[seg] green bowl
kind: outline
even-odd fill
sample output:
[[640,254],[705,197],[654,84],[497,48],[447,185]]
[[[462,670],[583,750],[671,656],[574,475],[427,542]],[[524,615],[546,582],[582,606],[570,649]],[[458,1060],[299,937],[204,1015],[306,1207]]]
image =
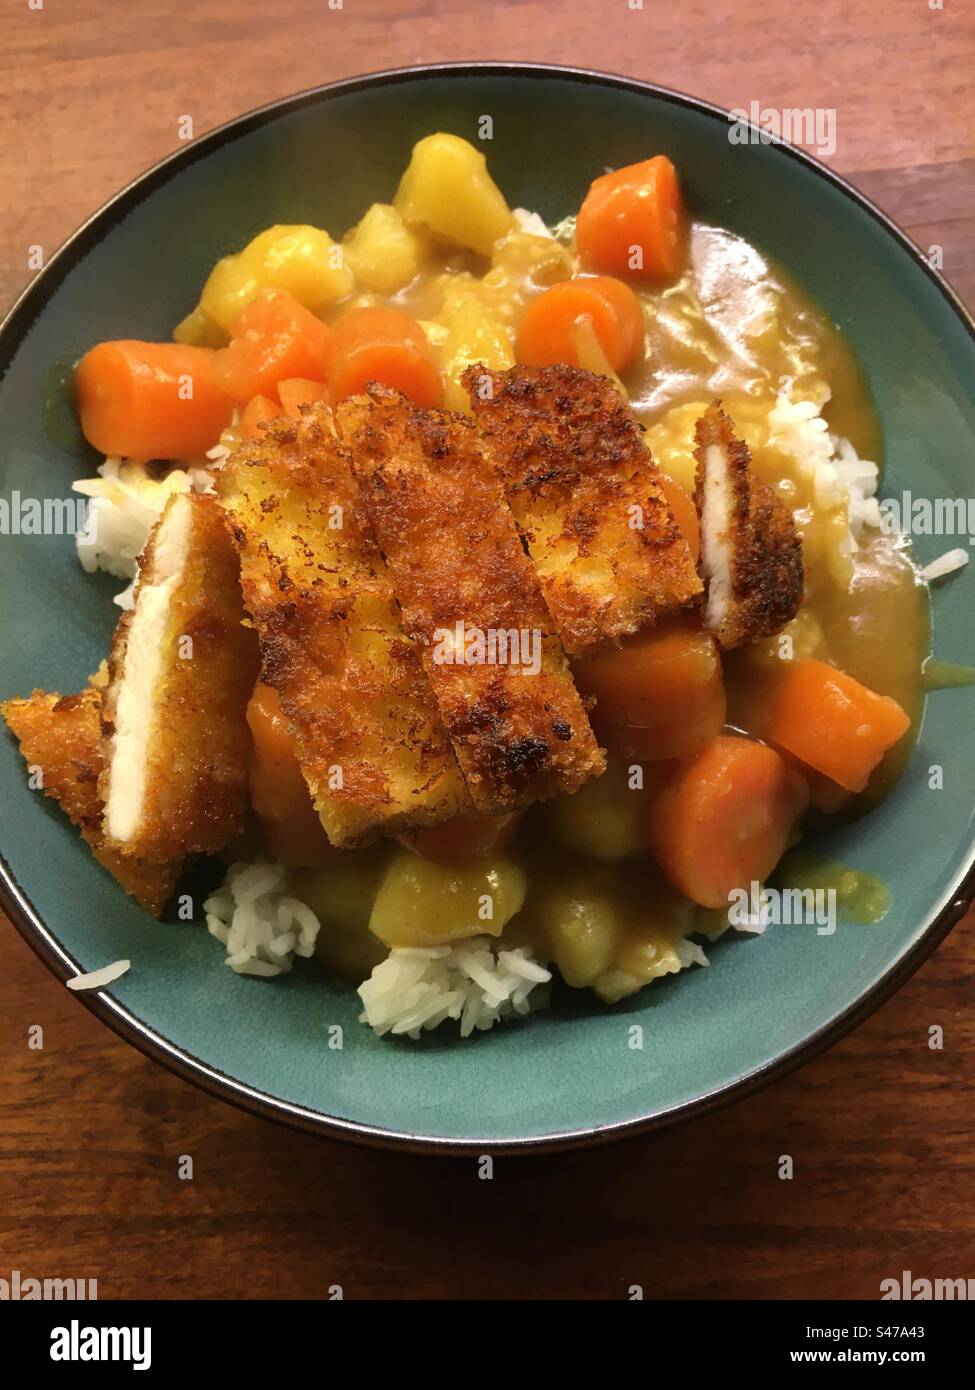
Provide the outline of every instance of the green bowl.
[[[686,971],[611,1009],[565,989],[551,1011],[463,1043],[438,1032],[419,1043],[381,1041],[357,1022],[357,996],[310,965],[272,983],[235,976],[200,922],[154,923],[114,885],[52,803],[30,789],[13,739],[0,736],[4,907],[32,946],[60,979],[128,956],[133,969],[108,990],[80,997],[98,1016],[145,1053],[224,1100],[314,1132],[381,1145],[468,1151],[584,1143],[663,1125],[752,1091],[844,1034],[906,980],[962,913],[974,891],[972,689],[930,698],[917,748],[894,795],[863,821],[827,836],[822,852],[884,877],[893,892],[893,908],[881,923],[819,936],[811,925],[718,942],[709,970]],[[790,147],[730,144],[727,115],[704,103],[636,82],[564,69],[486,64],[398,71],[337,83],[243,116],[178,152],[131,185],[80,229],[34,281],[0,330],[0,496],[66,497],[71,479],[91,471],[91,459],[50,443],[42,419],[43,383],[51,365],[110,337],[164,338],[191,307],[212,264],[272,222],[317,222],[338,234],[374,200],[390,198],[415,140],[438,129],[473,138],[483,115],[493,116],[490,168],[510,201],[556,220],[575,209],[593,176],[662,150],[675,159],[694,212],[748,237],[790,269],[846,333],[869,375],[887,441],[887,489],[929,496],[967,496],[972,488],[975,429],[975,332],[956,299],[908,240],[874,207],[825,168]],[[1,537],[0,697],[46,688],[75,692],[105,654],[117,613],[109,600],[119,583],[81,575],[70,536]],[[974,566],[934,594],[934,646],[941,658],[975,663]],[[936,538],[917,543],[922,562],[948,547]],[[944,766],[944,789],[929,790],[929,766]],[[633,1023],[645,1029],[644,1050],[628,1046]],[[333,1023],[345,1029],[342,1050],[327,1046]]]

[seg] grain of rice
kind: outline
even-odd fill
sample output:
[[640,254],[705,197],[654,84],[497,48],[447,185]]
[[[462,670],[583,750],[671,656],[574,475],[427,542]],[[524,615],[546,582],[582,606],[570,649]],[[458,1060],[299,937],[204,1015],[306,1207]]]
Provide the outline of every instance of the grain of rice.
[[499,964],[507,971],[513,974],[521,976],[524,980],[540,983],[548,981],[551,977],[550,972],[533,960],[523,947],[516,950],[499,950],[498,955]]
[[554,240],[554,234],[540,215],[536,212],[521,208],[514,208],[512,214],[520,231],[543,238]]
[[968,552],[961,548],[955,548],[943,554],[921,569],[920,574],[922,579],[930,583],[941,579],[963,568],[967,565],[969,558]]
[[127,959],[122,959],[92,972],[79,974],[65,981],[67,988],[75,992],[91,990],[100,990],[124,975],[131,968],[131,962]]

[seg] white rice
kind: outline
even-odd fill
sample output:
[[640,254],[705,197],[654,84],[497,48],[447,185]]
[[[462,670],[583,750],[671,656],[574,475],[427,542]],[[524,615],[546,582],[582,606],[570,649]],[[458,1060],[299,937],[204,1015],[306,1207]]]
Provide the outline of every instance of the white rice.
[[524,1015],[548,1003],[551,972],[539,963],[527,948],[505,949],[489,937],[474,937],[453,945],[424,949],[393,949],[357,990],[365,1007],[359,1018],[381,1035],[388,1033],[418,1038],[423,1030],[433,1029],[449,1019],[459,1022],[461,1038],[491,1028],[500,1021]]
[[850,552],[856,550],[865,527],[880,528],[882,519],[876,494],[879,484],[879,468],[875,462],[861,459],[849,439],[831,433],[821,411],[832,393],[825,384],[816,399],[794,400],[790,382],[780,392],[768,418],[769,442],[800,462],[812,479],[816,507],[826,510],[845,505],[848,515]]
[[[414,1037],[450,1021],[457,1022],[462,1039],[549,1005],[552,973],[526,946],[508,947],[493,938],[479,935],[448,946],[392,949],[357,990],[364,1007],[359,1019],[381,1035]],[[311,957],[320,928],[319,919],[309,906],[291,894],[286,866],[261,859],[252,863],[236,863],[229,869],[222,886],[203,903],[208,930],[226,949],[226,964],[239,974],[272,977],[291,970],[295,957]],[[693,965],[708,966],[709,962],[699,943],[685,937],[662,960],[659,974],[675,973]],[[638,991],[647,982],[612,971],[605,977],[608,986],[618,977],[621,986],[611,997],[613,1001]]]
[[319,919],[308,905],[290,894],[286,867],[264,860],[250,864],[236,863],[229,869],[222,886],[203,903],[208,931],[227,948],[226,964],[238,974],[272,977],[291,970],[295,956],[311,957],[320,929]]
[[79,974],[65,981],[67,988],[73,991],[99,990],[112,983],[123,975],[130,969],[131,963],[128,959],[122,959],[92,972]]
[[963,568],[968,563],[969,555],[965,549],[955,548],[943,554],[921,569],[920,574],[922,579],[930,583],[945,577]]
[[685,938],[677,944],[676,949],[682,968],[686,968],[696,964],[707,968],[710,963],[701,945],[689,938]]
[[97,477],[77,480],[72,485],[74,490],[91,499],[86,529],[75,536],[78,557],[86,572],[102,571],[133,582],[113,600],[123,609],[131,608],[138,559],[154,526],[173,493],[212,491],[212,478],[204,467],[174,468],[160,479],[152,478],[145,464],[108,456],[99,468]]
[[548,239],[555,239],[553,233],[540,215],[536,212],[521,208],[514,208],[513,215],[520,231]]
[[[523,1015],[547,1002],[551,972],[541,965],[526,948],[506,949],[488,937],[475,937],[452,946],[392,950],[358,989],[365,1009],[360,1018],[380,1033],[415,1036],[449,1019],[458,1020],[462,1037],[506,1019]],[[226,964],[239,974],[272,977],[291,970],[295,956],[311,957],[320,928],[319,919],[309,906],[290,894],[287,869],[279,863],[262,860],[232,865],[221,887],[203,903],[208,930],[226,949]]]

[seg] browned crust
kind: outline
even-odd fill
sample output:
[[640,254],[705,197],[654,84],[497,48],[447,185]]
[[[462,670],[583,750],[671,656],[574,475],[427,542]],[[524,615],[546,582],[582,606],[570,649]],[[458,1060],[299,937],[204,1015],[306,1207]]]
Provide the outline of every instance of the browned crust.
[[405,633],[386,568],[375,542],[347,456],[338,444],[326,406],[307,410],[300,422],[278,420],[266,427],[263,438],[236,449],[219,474],[217,485],[239,548],[245,603],[260,637],[265,680],[275,688],[293,731],[299,762],[329,839],[337,846],[357,844],[379,829],[391,832],[409,825],[434,823],[472,808],[416,647]]
[[731,540],[732,559],[731,564],[732,596],[727,615],[714,632],[724,650],[774,635],[797,614],[805,594],[802,549],[791,511],[766,484],[751,473],[751,454],[745,442],[734,435],[733,423],[716,399],[695,425],[697,467],[695,501],[702,528],[702,574],[705,536],[705,451],[713,445],[725,452],[732,499]]
[[[530,560],[523,549],[497,471],[483,455],[474,426],[464,416],[416,409],[397,392],[371,385],[367,393],[340,406],[339,420],[403,614],[406,629],[421,646],[426,671],[477,810],[499,815],[539,799],[575,789],[604,768],[604,757],[595,740]],[[524,629],[540,642],[540,671],[532,676],[512,664],[448,664],[437,658],[439,634],[460,624],[485,634]]]
[[11,699],[0,706],[0,712],[19,742],[22,755],[30,768],[40,768],[43,794],[53,798],[81,833],[97,861],[154,916],[159,916],[175,887],[181,867],[180,862],[152,862],[120,854],[106,843],[102,830],[102,803],[97,789],[102,768],[102,746],[100,717],[101,695],[90,687],[77,695],[63,696],[36,690],[26,699]]
[[[192,507],[188,556],[171,603],[165,636],[162,675],[154,695],[155,719],[146,753],[147,781],[143,817],[133,838],[115,846],[121,852],[154,859],[172,859],[191,853],[219,851],[241,831],[247,807],[247,771],[251,743],[245,711],[258,671],[257,643],[245,623],[239,580],[239,562],[218,501],[214,496],[184,494],[171,499],[140,560],[140,578],[134,595],[137,608],[142,590],[156,579],[155,546],[162,522],[175,505]],[[101,797],[107,801],[110,760],[114,757],[114,717],[125,673],[127,646],[134,613],[126,613],[119,621],[109,659],[109,680],[103,707],[106,764],[101,779]]]
[[703,589],[690,552],[659,486],[659,472],[634,420],[612,382],[587,371],[566,365],[532,368],[520,366],[499,373],[474,364],[462,376],[488,452],[504,478],[507,497],[538,574],[545,599],[567,651],[577,656],[599,642],[625,635],[695,602]]

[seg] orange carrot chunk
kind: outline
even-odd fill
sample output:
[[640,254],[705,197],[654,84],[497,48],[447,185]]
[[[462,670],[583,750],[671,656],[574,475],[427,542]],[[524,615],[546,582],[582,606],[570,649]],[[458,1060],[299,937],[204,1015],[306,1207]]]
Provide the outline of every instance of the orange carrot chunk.
[[876,693],[854,678],[818,659],[806,658],[788,667],[770,706],[767,724],[763,732],[769,741],[853,793],[861,791],[887,751],[910,729],[911,718],[894,699]]
[[148,343],[130,340],[103,342],[86,353],[76,368],[74,386],[81,426],[86,439],[101,453],[137,459],[187,459],[200,456],[215,445],[232,416],[233,402],[215,383],[212,374],[213,350],[171,343]]
[[294,418],[300,418],[302,406],[324,401],[329,398],[329,387],[323,383],[302,378],[292,378],[278,383],[278,394],[284,413]]
[[675,168],[667,156],[658,156],[614,171],[594,180],[578,214],[575,239],[583,265],[592,270],[606,274],[629,274],[648,281],[673,279],[679,272],[684,259],[685,222],[680,189]]
[[722,735],[711,740],[691,761],[679,763],[661,789],[649,799],[648,831],[649,845],[657,862],[678,889],[697,904],[709,908],[728,907],[731,891],[764,882],[781,858],[809,801],[805,781],[771,748],[742,737]]
[[240,423],[240,431],[244,438],[251,439],[257,439],[263,437],[263,432],[259,427],[261,423],[279,417],[281,413],[281,406],[275,401],[264,395],[257,395],[250,400],[242,412]]
[[213,372],[215,381],[230,396],[243,404],[260,394],[278,400],[278,383],[291,377],[325,381],[331,364],[331,333],[328,327],[307,310],[286,290],[265,291],[243,310],[234,326],[231,342],[214,354]]
[[255,686],[246,714],[253,742],[249,779],[251,804],[261,829],[267,849],[284,863],[299,865],[316,864],[329,856],[331,848],[295,755],[291,733],[280,707],[277,693],[273,688],[259,681]]
[[658,478],[659,485],[691,553],[692,560],[697,564],[700,548],[700,525],[695,505],[692,496],[678,483],[667,474],[661,471]]
[[714,640],[696,624],[680,618],[623,639],[620,645],[574,663],[573,672],[580,691],[596,698],[590,721],[600,739],[611,751],[643,762],[689,756],[720,731],[725,721],[726,705],[720,658]]
[[610,367],[616,372],[625,371],[642,353],[646,334],[641,303],[630,287],[612,277],[578,277],[556,284],[530,301],[523,316],[517,339],[516,356],[520,363],[534,367],[560,364],[581,365],[577,337],[577,326],[580,320],[588,319]]
[[437,824],[407,831],[398,837],[402,843],[424,858],[444,865],[461,867],[475,864],[501,853],[521,818],[520,811],[498,816],[453,817]]
[[349,396],[359,394],[368,382],[375,381],[399,391],[419,406],[426,408],[440,406],[443,396],[443,383],[437,364],[422,327],[400,309],[376,306],[350,310],[336,324],[334,330],[335,367],[331,380],[333,400],[337,403]]

